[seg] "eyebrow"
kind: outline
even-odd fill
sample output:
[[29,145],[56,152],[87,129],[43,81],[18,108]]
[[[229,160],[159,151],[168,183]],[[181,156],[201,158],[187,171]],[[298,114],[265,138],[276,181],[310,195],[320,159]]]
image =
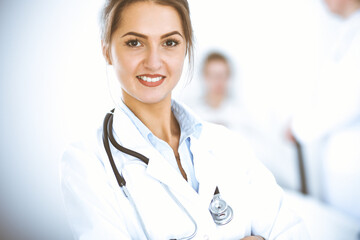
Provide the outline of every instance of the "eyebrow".
[[[134,32],[129,32],[127,33],[123,35],[122,34],[122,38],[126,36],[129,36],[130,35],[146,39],[148,39],[148,36],[145,35],[140,33]],[[177,31],[174,31],[167,33],[161,36],[160,38],[163,39],[173,35],[177,35],[176,34],[182,37],[183,39],[183,36]]]

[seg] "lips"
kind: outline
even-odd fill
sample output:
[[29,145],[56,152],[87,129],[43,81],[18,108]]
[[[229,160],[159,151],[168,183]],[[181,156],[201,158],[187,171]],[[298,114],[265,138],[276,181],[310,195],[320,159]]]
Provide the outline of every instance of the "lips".
[[143,75],[138,75],[137,78],[141,84],[142,84],[147,87],[156,87],[162,84],[166,77],[162,75],[156,74],[145,74]]

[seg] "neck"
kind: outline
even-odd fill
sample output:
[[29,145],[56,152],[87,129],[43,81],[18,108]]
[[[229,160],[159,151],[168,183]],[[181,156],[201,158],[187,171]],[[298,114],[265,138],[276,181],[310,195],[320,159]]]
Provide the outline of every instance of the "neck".
[[173,149],[173,150],[177,152],[180,136],[180,128],[178,123],[176,119],[171,110],[171,96],[159,102],[150,104],[141,102],[137,100],[125,93],[123,93],[123,100],[125,104],[148,129],[157,137],[168,143]]
[[360,1],[351,1],[353,2],[349,2],[349,3],[343,10],[341,14],[342,17],[346,18],[350,17],[353,13],[360,9]]

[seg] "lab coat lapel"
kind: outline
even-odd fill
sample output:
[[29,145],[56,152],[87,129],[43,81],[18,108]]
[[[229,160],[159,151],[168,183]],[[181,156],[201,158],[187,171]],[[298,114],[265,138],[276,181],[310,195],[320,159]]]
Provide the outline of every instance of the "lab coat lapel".
[[216,176],[217,176],[214,156],[211,155],[205,144],[202,143],[200,139],[193,138],[191,144],[191,150],[193,154],[194,160],[194,164],[195,174],[197,179],[199,183],[199,195],[201,200],[206,204],[206,203],[210,204],[210,202],[214,194],[217,184]]
[[[124,147],[137,152],[147,157],[148,157],[149,153],[148,153],[150,148],[149,143],[143,137],[136,127],[132,122],[128,116],[124,113],[122,109],[117,108],[114,113],[113,125],[113,129],[115,140]],[[131,159],[131,156],[125,155],[126,157]]]
[[173,193],[177,192],[184,196],[189,197],[193,199],[198,195],[195,191],[191,186],[182,176],[178,171],[171,166],[167,160],[163,158],[161,154],[158,152],[151,156],[147,170],[147,173],[151,176],[157,179],[168,186]]
[[164,157],[145,139],[143,137],[136,127],[131,121],[128,117],[121,109],[117,109],[114,114],[114,120],[113,124],[114,134],[117,139],[117,141],[125,147],[136,151],[149,158],[149,163],[146,172],[152,177],[165,184],[173,191],[179,192],[183,195],[190,197],[196,197],[196,193],[193,189],[185,180],[180,173],[176,171]]

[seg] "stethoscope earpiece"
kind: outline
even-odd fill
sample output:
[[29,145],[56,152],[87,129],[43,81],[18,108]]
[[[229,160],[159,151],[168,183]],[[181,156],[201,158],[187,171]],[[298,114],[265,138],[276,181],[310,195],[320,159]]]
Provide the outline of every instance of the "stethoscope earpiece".
[[228,223],[232,220],[233,216],[233,211],[231,207],[221,198],[220,194],[215,194],[217,195],[214,195],[209,207],[209,210],[215,223],[218,225],[224,225]]

